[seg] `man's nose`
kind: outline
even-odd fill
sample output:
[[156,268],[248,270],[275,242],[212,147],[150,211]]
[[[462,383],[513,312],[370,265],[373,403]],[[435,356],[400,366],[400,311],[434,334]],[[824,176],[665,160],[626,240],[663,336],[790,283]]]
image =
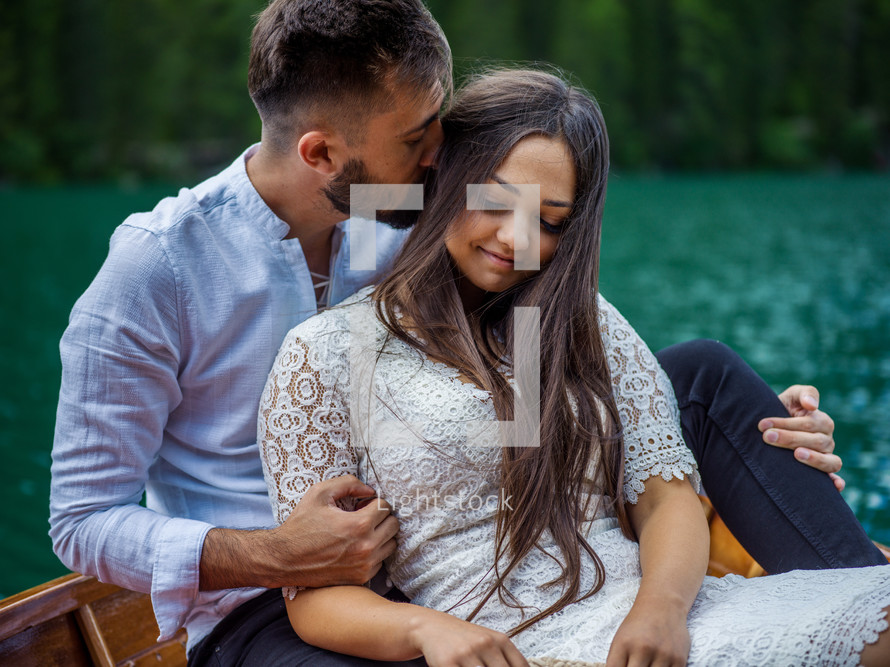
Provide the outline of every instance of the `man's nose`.
[[426,132],[424,149],[419,162],[419,166],[426,168],[435,167],[435,156],[443,141],[444,136],[441,121],[437,119],[429,125]]

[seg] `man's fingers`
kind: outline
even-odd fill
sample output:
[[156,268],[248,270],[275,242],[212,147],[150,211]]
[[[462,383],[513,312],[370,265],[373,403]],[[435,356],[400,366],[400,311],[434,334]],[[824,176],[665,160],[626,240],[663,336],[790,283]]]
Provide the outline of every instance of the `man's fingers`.
[[392,507],[386,500],[382,498],[376,497],[375,500],[375,505],[378,510],[389,513],[392,512]]
[[818,391],[814,386],[804,385],[795,385],[793,396],[796,400],[797,404],[805,409],[813,411],[818,409],[820,396]]
[[794,455],[797,460],[816,469],[820,470],[827,473],[836,473],[842,468],[842,460],[837,455],[831,454],[826,454],[803,447],[800,447],[794,450]]
[[802,416],[785,418],[768,418],[761,420],[758,424],[759,430],[764,431],[773,428],[790,431],[797,431],[809,433],[822,433],[828,435],[833,434],[834,428],[834,422],[826,413],[819,411],[815,411]]
[[843,491],[846,485],[846,483],[844,479],[835,473],[830,473],[829,476],[832,480],[836,488],[839,492]]
[[332,501],[335,501],[345,497],[364,498],[375,495],[375,490],[352,475],[343,475],[343,476],[321,482],[311,487]]
[[365,584],[376,576],[381,569],[383,565],[382,560],[372,567],[370,572],[370,576],[368,576],[367,580],[360,582],[361,585]]
[[[779,419],[779,418],[763,420],[762,424],[768,427],[763,432],[763,441],[771,445],[794,450],[794,456],[800,462],[827,473],[835,473],[842,468],[842,459],[833,453],[835,445],[832,435],[834,424],[827,415],[818,412],[806,417]],[[839,490],[843,489],[843,480],[841,480]],[[835,479],[835,486],[840,483]]]
[[[389,517],[391,517],[391,506],[383,499],[377,497],[356,511],[356,515],[365,515],[369,516],[375,528],[379,528],[382,523]],[[394,521],[396,517],[392,517]]]
[[813,411],[818,410],[819,404],[819,400],[818,393],[815,388],[811,388],[813,393],[803,393],[800,401],[803,408]]
[[379,546],[375,553],[375,558],[381,562],[393,554],[397,547],[397,542],[395,538],[391,538]]
[[390,514],[376,527],[375,531],[381,539],[389,539],[394,538],[399,531],[399,524],[397,518],[393,515]]
[[815,387],[808,385],[793,385],[778,395],[778,397],[790,414],[794,415],[801,410],[814,410],[818,409],[820,396],[818,391]]
[[820,453],[831,454],[834,450],[835,443],[832,437],[822,432],[813,433],[799,430],[788,430],[775,428],[765,430],[762,436],[763,441],[771,445],[789,449],[804,447]]

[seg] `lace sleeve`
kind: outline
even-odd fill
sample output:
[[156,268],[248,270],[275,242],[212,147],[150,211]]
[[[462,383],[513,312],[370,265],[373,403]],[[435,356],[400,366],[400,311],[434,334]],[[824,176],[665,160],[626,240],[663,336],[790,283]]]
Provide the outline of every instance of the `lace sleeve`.
[[[337,350],[336,333],[313,338],[311,347],[296,333],[304,328],[299,326],[284,341],[271,371],[260,402],[258,417],[258,442],[272,509],[279,524],[285,520],[313,484],[347,474],[356,474],[356,457],[350,443],[349,416],[348,407],[343,398],[346,394],[346,365]],[[283,592],[292,599],[298,589],[286,587]]]
[[613,306],[599,295],[600,326],[611,374],[614,393],[624,433],[625,467],[624,491],[628,502],[635,504],[644,489],[644,481],[658,474],[665,480],[688,477],[696,490],[700,489],[700,480],[694,457],[682,439],[678,407],[670,381],[653,354],[635,331]]

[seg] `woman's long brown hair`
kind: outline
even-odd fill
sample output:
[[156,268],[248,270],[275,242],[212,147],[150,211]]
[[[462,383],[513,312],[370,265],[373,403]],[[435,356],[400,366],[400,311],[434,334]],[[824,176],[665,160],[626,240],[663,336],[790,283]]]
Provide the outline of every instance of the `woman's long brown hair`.
[[[553,605],[526,619],[511,631],[511,636],[571,603],[595,594],[602,586],[605,574],[602,562],[581,533],[582,522],[597,509],[590,507],[589,462],[596,461],[594,479],[613,505],[625,534],[632,535],[623,500],[623,458],[620,423],[598,321],[597,294],[601,225],[609,164],[608,136],[599,107],[587,94],[552,73],[528,70],[493,70],[476,77],[462,88],[442,120],[446,140],[437,157],[438,168],[426,186],[424,210],[389,275],[374,291],[378,315],[390,334],[434,358],[458,368],[478,386],[490,391],[499,421],[513,419],[513,390],[497,368],[513,357],[513,308],[526,306],[540,308],[540,447],[510,446],[502,447],[501,488],[513,508],[498,508],[493,583],[467,619],[471,621],[496,591],[503,604],[521,607],[505,586],[508,576],[548,530],[560,552],[551,556],[561,565],[560,577],[544,585],[561,587],[563,593]],[[564,141],[573,158],[577,184],[573,206],[562,226],[557,249],[551,261],[532,277],[505,292],[488,294],[484,307],[467,314],[456,287],[459,277],[444,243],[454,223],[466,215],[466,184],[486,184],[517,142],[528,136],[544,136]],[[582,592],[580,575],[585,555],[597,572],[593,587]]]

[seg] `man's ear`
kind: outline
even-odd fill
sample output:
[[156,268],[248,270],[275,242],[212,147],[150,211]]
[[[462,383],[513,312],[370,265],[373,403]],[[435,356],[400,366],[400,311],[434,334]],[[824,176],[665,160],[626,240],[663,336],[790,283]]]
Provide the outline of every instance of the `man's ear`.
[[346,145],[338,135],[320,130],[313,130],[302,135],[298,142],[298,153],[302,161],[312,169],[326,176],[331,176],[339,171],[345,161],[346,151]]

